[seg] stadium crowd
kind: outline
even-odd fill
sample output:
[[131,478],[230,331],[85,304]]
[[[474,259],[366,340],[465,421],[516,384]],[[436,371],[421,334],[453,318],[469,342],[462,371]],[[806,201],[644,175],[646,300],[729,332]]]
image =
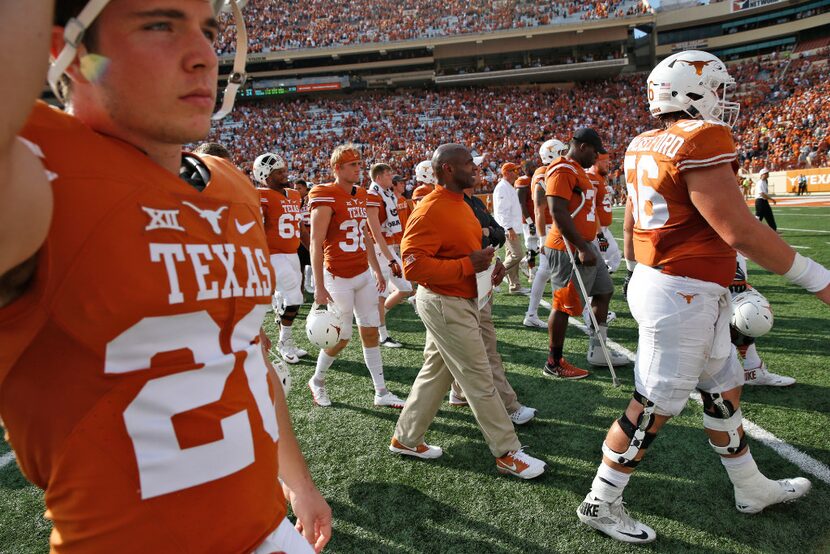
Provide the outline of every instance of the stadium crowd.
[[[612,163],[611,182],[619,185],[623,153],[630,139],[654,125],[642,98],[642,75],[628,75],[608,81],[579,83],[571,88],[478,88],[361,93],[344,98],[310,97],[242,104],[232,115],[213,129],[211,139],[229,146],[239,166],[249,171],[256,156],[267,151],[279,151],[289,161],[291,174],[319,183],[330,179],[326,159],[333,146],[347,139],[362,145],[366,162],[386,161],[410,181],[415,165],[448,137],[470,146],[479,154],[487,154],[480,191],[489,191],[497,180],[498,168],[502,162],[538,161],[538,145],[549,137],[567,137],[576,126],[592,126],[599,129],[610,148]],[[739,84],[737,94],[743,109],[735,133],[743,166],[749,171],[825,166],[828,162],[828,66],[825,52],[799,60],[744,61],[731,67]]]
[[[335,3],[329,0],[299,0],[291,3],[291,10],[286,10],[284,5],[266,0],[250,0],[245,7],[246,21],[248,26],[250,51],[254,53],[366,43],[390,42],[420,38],[541,26],[572,21],[600,19],[638,15],[647,12],[648,8],[637,0],[566,0],[554,3],[535,0],[511,0],[494,4],[490,2],[453,0],[437,3],[426,0],[414,0],[404,3],[393,0],[379,0],[372,2]],[[227,54],[235,48],[234,26],[227,15],[223,17],[224,28],[217,42],[219,54]]]

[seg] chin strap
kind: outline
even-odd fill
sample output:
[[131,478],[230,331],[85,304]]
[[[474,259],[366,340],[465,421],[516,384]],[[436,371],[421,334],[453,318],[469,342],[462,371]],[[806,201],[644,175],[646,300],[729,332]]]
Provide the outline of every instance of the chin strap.
[[86,33],[89,27],[108,3],[110,0],[90,0],[79,14],[68,21],[64,29],[64,40],[65,44],[59,55],[50,66],[47,76],[48,82],[56,98],[65,105],[65,99],[58,86],[61,77],[74,59]]
[[241,11],[236,0],[229,0],[236,26],[237,37],[236,42],[236,50],[232,72],[228,77],[228,83],[225,89],[223,99],[222,105],[219,111],[212,116],[212,120],[216,121],[222,119],[232,111],[238,91],[244,84],[248,78],[245,69],[248,46],[247,31]]

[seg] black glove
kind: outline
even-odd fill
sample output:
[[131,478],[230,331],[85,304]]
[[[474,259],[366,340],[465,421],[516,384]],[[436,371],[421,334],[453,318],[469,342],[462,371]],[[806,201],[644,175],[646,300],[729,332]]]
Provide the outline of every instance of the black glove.
[[623,297],[627,300],[627,293],[629,284],[633,274],[633,271],[629,270],[628,270],[623,282],[622,289],[623,293]]
[[607,240],[602,232],[600,232],[597,236],[600,251],[602,252],[606,252],[609,248],[609,244]]
[[529,226],[529,234],[531,235],[535,235],[537,234],[537,230],[535,225],[534,223],[530,223]]

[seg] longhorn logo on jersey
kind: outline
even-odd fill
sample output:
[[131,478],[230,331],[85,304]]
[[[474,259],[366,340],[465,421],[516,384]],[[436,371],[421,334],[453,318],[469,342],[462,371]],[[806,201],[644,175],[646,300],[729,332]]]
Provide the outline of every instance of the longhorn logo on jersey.
[[220,235],[222,234],[220,226],[221,216],[224,211],[228,209],[226,205],[216,210],[201,209],[190,202],[184,201],[182,203],[199,213],[200,217],[206,220],[210,225],[215,234]]

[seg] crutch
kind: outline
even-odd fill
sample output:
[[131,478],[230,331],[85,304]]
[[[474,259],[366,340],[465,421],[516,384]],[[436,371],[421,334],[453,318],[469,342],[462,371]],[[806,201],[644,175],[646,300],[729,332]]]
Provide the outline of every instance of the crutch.
[[[619,387],[619,383],[615,371],[611,362],[610,354],[603,338],[599,332],[599,326],[592,309],[589,307],[588,312],[597,337],[599,341],[610,372],[611,373],[613,386]],[[576,263],[576,259],[569,243],[563,234],[563,241],[573,267],[574,273],[581,292],[586,303],[589,297]],[[577,187],[573,191],[578,191],[582,199],[580,204],[571,214],[571,218],[574,219],[584,206],[586,201],[586,196],[582,190]]]

